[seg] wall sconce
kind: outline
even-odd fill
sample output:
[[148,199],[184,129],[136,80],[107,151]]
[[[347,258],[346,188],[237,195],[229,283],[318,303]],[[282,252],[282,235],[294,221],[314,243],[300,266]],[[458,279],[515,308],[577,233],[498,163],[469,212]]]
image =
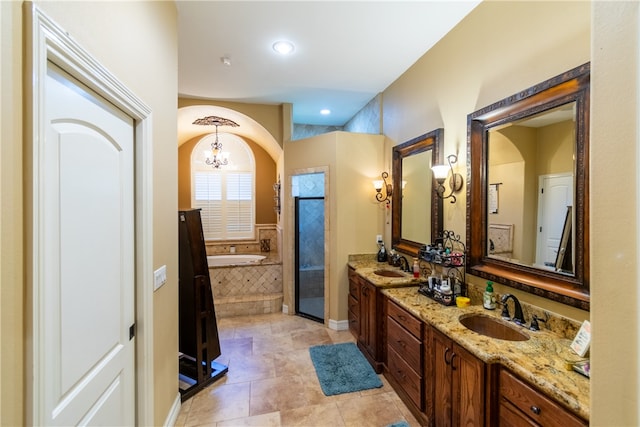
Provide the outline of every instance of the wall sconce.
[[[387,183],[388,173],[386,172],[381,173],[382,180],[374,180],[373,185],[376,191],[376,200],[381,203],[386,201],[387,204],[390,204],[391,198],[393,192],[391,183]],[[385,193],[382,192],[383,188],[385,191]]]
[[[451,203],[455,203],[457,200],[454,193],[461,190],[463,183],[463,179],[462,175],[455,173],[453,170],[452,164],[457,163],[457,156],[454,154],[447,156],[448,167],[447,165],[435,165],[431,167],[438,186],[434,189],[439,197],[443,199],[452,198]],[[451,171],[451,176],[449,180],[450,192],[446,197],[444,194],[446,190],[443,183]]]

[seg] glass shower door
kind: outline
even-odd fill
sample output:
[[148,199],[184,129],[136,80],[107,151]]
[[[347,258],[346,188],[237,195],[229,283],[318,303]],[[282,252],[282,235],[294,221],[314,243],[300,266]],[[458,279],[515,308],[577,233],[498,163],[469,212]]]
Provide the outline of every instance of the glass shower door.
[[325,245],[324,232],[324,197],[295,197],[295,303],[296,314],[319,321],[324,321],[324,249]]

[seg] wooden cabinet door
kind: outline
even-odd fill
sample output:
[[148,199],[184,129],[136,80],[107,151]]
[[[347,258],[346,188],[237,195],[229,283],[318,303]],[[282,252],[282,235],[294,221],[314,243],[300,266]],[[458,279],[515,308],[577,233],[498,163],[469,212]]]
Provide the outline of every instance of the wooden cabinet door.
[[349,309],[348,313],[349,329],[357,340],[361,336],[360,311],[361,282],[354,269],[349,268],[349,288],[348,303]]
[[431,330],[433,355],[431,361],[431,372],[433,384],[432,395],[433,416],[435,426],[483,426],[485,421],[485,396],[484,392],[485,380],[485,364],[463,348],[456,344],[446,336],[432,328]]
[[360,315],[361,327],[361,342],[373,360],[377,360],[377,337],[376,318],[377,312],[376,307],[377,303],[376,292],[376,287],[364,280],[362,281],[360,305],[361,309]]
[[485,376],[485,364],[463,348],[454,343],[453,346],[453,353],[450,360],[450,366],[452,374],[453,413],[452,414],[454,426],[462,426],[475,425],[480,426],[484,425],[485,411],[485,398],[484,394]]
[[433,352],[432,356],[433,394],[433,414],[435,426],[442,427],[448,427],[452,426],[452,389],[451,358],[453,354],[453,343],[449,338],[432,328],[432,346]]

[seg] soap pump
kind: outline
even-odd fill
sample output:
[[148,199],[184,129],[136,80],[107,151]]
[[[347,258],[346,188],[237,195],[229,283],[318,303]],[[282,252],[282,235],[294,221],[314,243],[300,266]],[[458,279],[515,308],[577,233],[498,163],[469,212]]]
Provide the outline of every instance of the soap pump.
[[377,255],[377,261],[380,262],[386,262],[387,260],[387,253],[383,241],[380,241],[380,248]]
[[485,291],[483,295],[483,307],[486,309],[491,310],[495,310],[496,306],[495,298],[493,290],[493,282],[489,281],[487,281],[487,285]]

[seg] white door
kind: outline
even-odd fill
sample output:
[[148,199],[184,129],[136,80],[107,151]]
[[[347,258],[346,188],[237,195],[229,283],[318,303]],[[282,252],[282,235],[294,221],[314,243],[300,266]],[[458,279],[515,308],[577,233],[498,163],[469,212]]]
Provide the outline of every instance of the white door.
[[569,174],[563,174],[561,175],[553,175],[541,176],[539,181],[538,200],[538,234],[536,246],[537,248],[536,265],[545,268],[555,269],[555,262],[562,235],[564,223],[567,211],[567,207],[573,205],[573,175]]
[[44,152],[40,161],[43,180],[37,185],[44,196],[42,211],[43,250],[40,254],[44,285],[41,326],[45,344],[38,357],[42,364],[42,398],[44,421],[47,425],[135,425],[135,342],[130,337],[130,327],[134,322],[134,127],[133,120],[49,62],[45,86],[45,113],[46,132]]

